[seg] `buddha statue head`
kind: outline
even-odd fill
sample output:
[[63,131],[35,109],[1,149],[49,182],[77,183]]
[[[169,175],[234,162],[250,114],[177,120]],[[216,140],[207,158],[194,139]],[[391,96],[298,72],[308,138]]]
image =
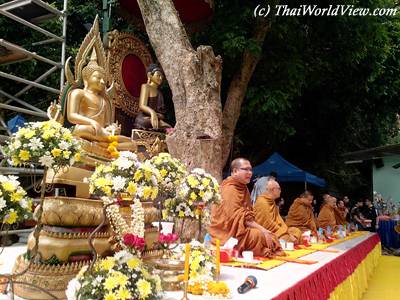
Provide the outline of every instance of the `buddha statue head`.
[[163,74],[161,69],[158,65],[154,64],[150,64],[148,68],[146,69],[147,77],[148,78],[147,83],[149,84],[152,82],[156,84],[157,86],[161,84],[163,79]]
[[95,48],[94,47],[89,62],[82,70],[82,80],[83,78],[85,88],[96,92],[100,92],[105,91],[106,87],[106,73],[103,67],[99,66],[97,62],[97,57]]

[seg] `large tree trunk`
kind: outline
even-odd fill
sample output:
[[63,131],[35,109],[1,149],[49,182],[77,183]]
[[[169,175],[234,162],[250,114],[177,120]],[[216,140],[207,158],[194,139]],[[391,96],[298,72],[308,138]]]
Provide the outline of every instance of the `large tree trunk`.
[[189,169],[196,167],[202,167],[217,178],[221,178],[222,162],[221,144],[222,138],[222,110],[220,98],[220,88],[222,59],[214,55],[212,48],[207,46],[201,46],[195,51],[192,47],[171,0],[137,0],[141,11],[148,35],[157,57],[164,71],[167,80],[172,91],[176,118],[175,132],[167,138],[168,147],[171,154],[185,162]]
[[[194,50],[171,0],[138,0],[139,5],[149,38],[167,79],[172,92],[176,118],[176,123],[174,133],[166,139],[170,153],[184,162],[189,168],[200,167],[209,172],[217,178],[221,180],[222,170],[228,157],[233,135],[247,87],[259,58],[250,52],[245,51],[240,69],[233,79],[231,83],[225,108],[223,113],[220,95],[222,60],[219,56],[215,56],[211,47],[207,46],[201,46]],[[254,38],[261,48],[269,27],[265,20],[259,20],[255,29]]]

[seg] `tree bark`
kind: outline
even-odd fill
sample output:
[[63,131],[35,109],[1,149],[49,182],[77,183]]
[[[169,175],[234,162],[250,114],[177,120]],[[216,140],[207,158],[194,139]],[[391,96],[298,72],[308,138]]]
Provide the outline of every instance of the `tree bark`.
[[222,110],[220,98],[220,91],[222,60],[219,56],[215,56],[211,47],[207,46],[199,46],[195,52],[192,46],[171,0],[138,0],[139,5],[149,38],[167,79],[173,95],[173,100],[176,118],[175,132],[167,138],[168,149],[172,155],[182,160],[189,168],[202,167],[216,177],[221,179],[222,161],[221,149],[222,133]]
[[[217,178],[221,180],[222,170],[228,157],[234,131],[248,84],[259,58],[246,49],[243,60],[240,70],[234,77],[230,86],[227,100],[223,113],[220,95],[222,64],[222,60],[219,56],[215,56],[210,46],[201,46],[194,50],[191,44],[175,8],[171,0],[138,0],[139,6],[150,41],[172,91],[176,120],[174,131],[166,140],[170,154],[180,159],[187,165],[188,169],[199,167],[203,168]],[[255,29],[254,38],[261,47],[269,27],[264,20],[260,20]]]

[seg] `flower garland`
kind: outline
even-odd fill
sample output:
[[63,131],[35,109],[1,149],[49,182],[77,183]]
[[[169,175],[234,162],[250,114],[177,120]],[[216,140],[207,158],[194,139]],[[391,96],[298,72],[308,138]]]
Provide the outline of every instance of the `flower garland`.
[[0,219],[2,223],[10,224],[27,219],[32,215],[32,200],[26,196],[26,191],[21,187],[17,177],[9,175],[9,176],[0,175]]
[[135,199],[133,204],[130,206],[132,214],[131,215],[131,221],[129,225],[120,213],[119,208],[119,204],[111,199],[107,197],[102,197],[103,203],[106,207],[106,214],[109,219],[114,232],[115,232],[117,240],[122,249],[128,250],[139,255],[140,255],[140,251],[144,249],[145,244],[144,235],[144,209],[141,203],[138,199]]
[[4,148],[4,153],[9,159],[9,163],[14,166],[24,165],[28,165],[32,164],[49,168],[56,169],[71,165],[80,160],[80,145],[78,141],[74,139],[70,130],[64,127],[59,123],[53,120],[42,122],[32,122],[21,128],[13,135]]
[[120,157],[118,156],[120,155],[118,149],[117,151],[118,141],[118,136],[111,135],[113,136],[108,136],[109,144],[108,148],[107,146],[107,151],[110,153],[111,157],[116,158]]
[[108,300],[128,300],[132,299],[151,300],[157,300],[162,298],[162,289],[160,277],[156,275],[151,275],[143,263],[140,258],[126,251],[119,251],[114,256],[97,261],[95,265],[93,273],[87,272],[87,267],[82,268],[76,277],[69,282],[66,292],[67,300],[103,299]]

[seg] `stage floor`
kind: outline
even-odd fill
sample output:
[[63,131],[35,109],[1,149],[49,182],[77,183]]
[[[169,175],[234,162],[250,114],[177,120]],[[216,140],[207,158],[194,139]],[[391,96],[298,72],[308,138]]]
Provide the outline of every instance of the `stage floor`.
[[[302,257],[301,259],[318,261],[318,263],[309,265],[294,263],[285,263],[268,271],[244,268],[228,267],[223,266],[221,269],[221,280],[226,281],[231,291],[232,299],[242,299],[261,300],[271,299],[277,296],[328,263],[336,259],[345,253],[350,249],[362,243],[374,235],[370,233],[362,235],[327,248],[332,249],[341,250],[337,253],[324,252],[318,251]],[[0,257],[1,264],[0,267],[0,273],[10,272],[13,266],[15,258],[26,250],[26,245],[16,245],[18,246],[6,247]],[[247,275],[252,275],[256,277],[258,281],[257,287],[245,294],[238,294],[236,288],[242,284]],[[182,297],[182,292],[166,292],[165,299],[169,300],[176,299],[180,300]],[[207,299],[203,296],[199,296],[189,295],[191,300],[202,299]],[[0,299],[10,299],[5,295],[0,295]],[[15,299],[21,299],[16,296]]]

